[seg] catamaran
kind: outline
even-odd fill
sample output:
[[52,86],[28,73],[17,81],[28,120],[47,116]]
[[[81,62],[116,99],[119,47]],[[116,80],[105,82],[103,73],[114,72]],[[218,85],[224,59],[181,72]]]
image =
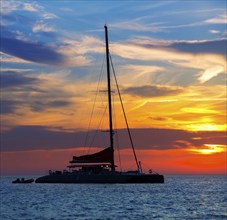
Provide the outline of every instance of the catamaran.
[[[116,166],[114,158],[114,133],[112,117],[112,110],[111,87],[110,64],[112,61],[110,56],[108,38],[108,29],[105,24],[105,39],[106,61],[107,83],[108,104],[109,126],[109,146],[106,148],[96,153],[79,156],[73,156],[68,167],[72,171],[56,171],[54,172],[50,171],[48,175],[43,176],[36,179],[35,183],[164,183],[164,176],[157,173],[144,173],[142,170],[141,165],[137,158],[130,130],[128,125],[127,118],[125,112],[118,85],[117,86],[118,91],[125,120],[128,134],[135,160],[137,170],[133,171],[128,171],[122,172],[116,170]],[[114,74],[116,83],[117,84],[115,72]]]

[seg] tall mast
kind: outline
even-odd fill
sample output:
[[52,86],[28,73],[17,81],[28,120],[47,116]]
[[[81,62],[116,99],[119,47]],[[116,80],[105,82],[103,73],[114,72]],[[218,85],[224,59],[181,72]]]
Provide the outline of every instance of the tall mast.
[[106,48],[106,56],[107,72],[107,76],[108,94],[108,99],[109,117],[109,124],[110,142],[110,146],[113,153],[112,154],[111,169],[113,171],[115,171],[114,158],[114,141],[113,137],[114,133],[113,131],[112,116],[112,108],[111,91],[111,85],[110,70],[109,53],[108,36],[108,30],[106,25],[104,26],[105,30],[105,34]]

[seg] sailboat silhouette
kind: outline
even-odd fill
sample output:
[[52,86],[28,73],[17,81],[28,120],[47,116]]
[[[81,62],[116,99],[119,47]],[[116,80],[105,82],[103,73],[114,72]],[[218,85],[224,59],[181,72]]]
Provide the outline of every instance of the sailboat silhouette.
[[[107,76],[108,102],[109,124],[109,138],[110,146],[96,153],[79,156],[73,156],[73,159],[69,162],[72,164],[67,167],[75,170],[64,172],[59,171],[51,172],[45,176],[37,178],[35,182],[38,183],[164,183],[164,176],[157,173],[150,172],[149,174],[143,173],[140,162],[138,162],[130,131],[128,124],[121,97],[118,85],[117,84],[117,88],[119,95],[129,136],[135,160],[137,166],[137,170],[135,171],[122,172],[116,171],[116,167],[114,157],[114,134],[112,118],[112,109],[111,88],[110,65],[110,56],[108,38],[108,29],[105,24],[105,34],[106,56]],[[117,83],[115,73],[114,74],[116,83]]]

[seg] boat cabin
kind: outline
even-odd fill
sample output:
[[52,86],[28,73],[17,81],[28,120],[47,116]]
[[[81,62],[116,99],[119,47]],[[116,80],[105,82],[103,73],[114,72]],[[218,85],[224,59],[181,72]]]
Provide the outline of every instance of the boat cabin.
[[71,169],[72,172],[87,172],[91,173],[110,172],[111,170],[111,165],[107,163],[102,163],[98,164],[83,164],[69,165],[68,168]]

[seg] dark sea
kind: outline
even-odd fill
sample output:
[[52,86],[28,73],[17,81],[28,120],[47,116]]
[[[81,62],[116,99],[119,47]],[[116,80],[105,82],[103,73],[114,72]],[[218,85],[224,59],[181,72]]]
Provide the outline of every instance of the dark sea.
[[1,196],[0,209],[0,220],[28,220],[32,219],[43,220],[69,220],[73,219],[84,220],[110,220],[114,219],[118,220],[137,219],[135,220],[153,219],[227,219],[227,180],[226,176],[216,175],[217,176],[206,175],[184,176],[186,175],[174,176],[165,176],[165,184],[38,184],[34,183],[30,184],[12,184],[11,181],[17,177],[1,177],[0,196]]

